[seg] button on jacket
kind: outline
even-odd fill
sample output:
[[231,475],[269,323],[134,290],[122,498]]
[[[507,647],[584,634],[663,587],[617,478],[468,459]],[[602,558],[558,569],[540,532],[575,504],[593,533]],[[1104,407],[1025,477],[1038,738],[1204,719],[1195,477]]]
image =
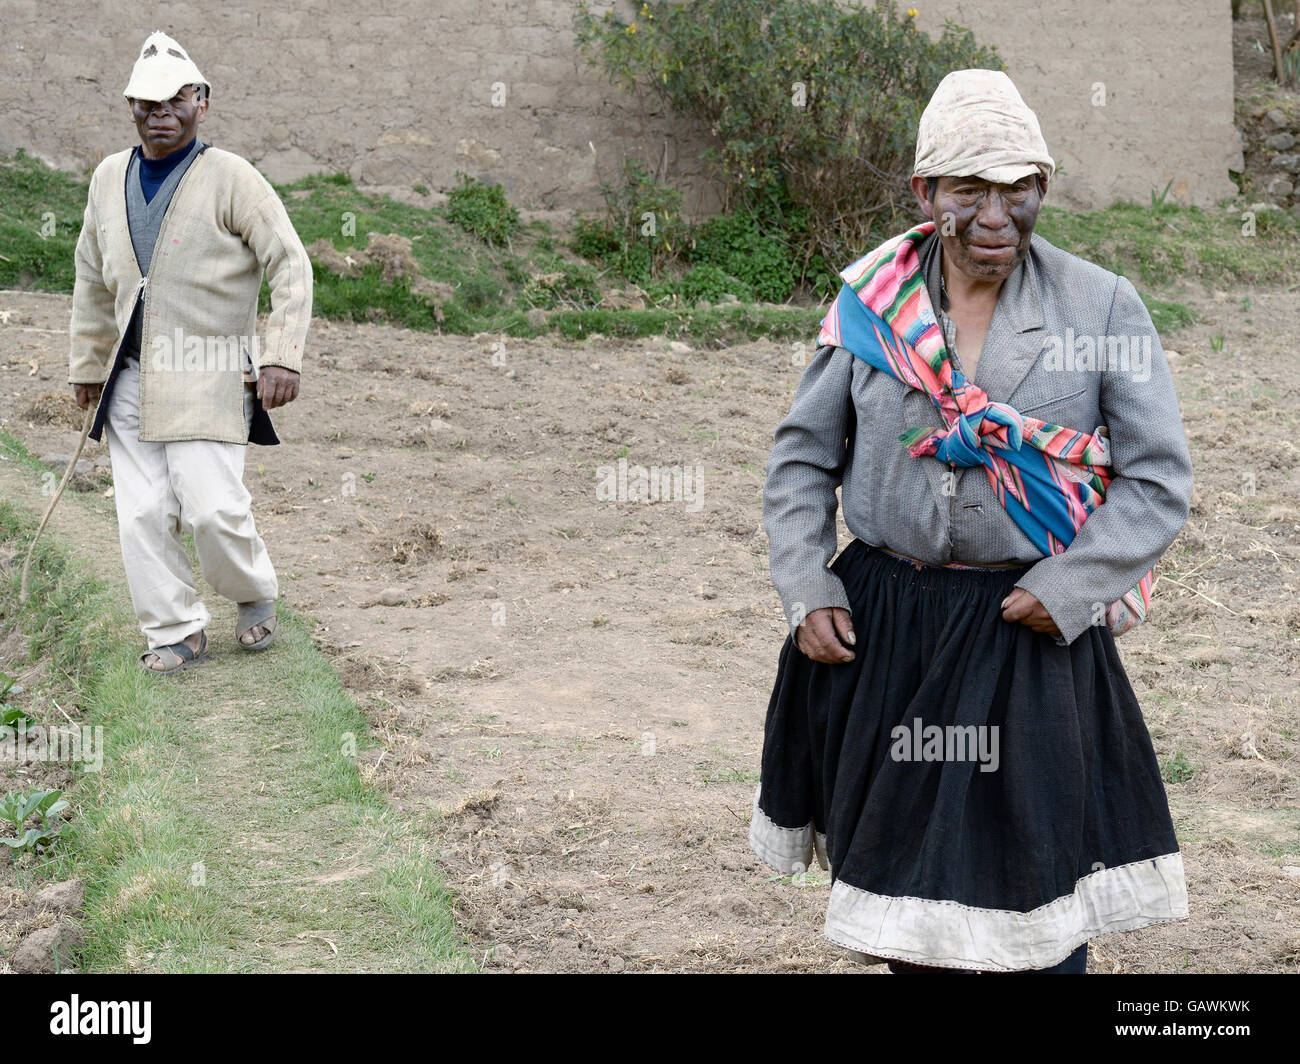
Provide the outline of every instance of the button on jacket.
[[[241,351],[246,351],[258,367],[279,366],[300,372],[312,305],[312,272],[309,258],[276,192],[248,161],[232,153],[205,145],[179,182],[162,224],[144,284],[131,240],[124,183],[134,148],[110,155],[94,170],[77,248],[71,328],[70,383],[105,383],[91,436],[98,440],[114,380],[122,365],[121,346],[142,293],[139,439],[150,443],[200,439],[245,444],[251,439],[245,416]],[[264,270],[271,292],[271,311],[261,343],[256,342],[257,302]],[[276,442],[265,412],[259,410],[263,438],[253,442]]]
[[[1104,608],[1130,590],[1171,544],[1189,514],[1193,473],[1172,379],[1150,316],[1129,281],[1033,236],[1028,256],[1003,284],[973,381],[994,400],[1044,421],[1088,432],[1108,427],[1115,475],[1104,502],[1087,520],[1065,552],[1045,558],[1006,513],[993,491],[984,468],[952,468],[930,456],[912,458],[897,437],[914,426],[942,427],[943,421],[927,396],[837,347],[820,347],[801,378],[790,412],[777,428],[767,470],[763,507],[773,581],[792,624],[818,607],[849,607],[843,587],[827,566],[836,553],[836,488],[841,488],[843,520],[855,538],[934,564],[1036,563],[1018,583],[1041,600],[1069,644],[1093,623],[1104,623]],[[936,235],[921,250],[931,302],[939,307]],[[1083,356],[1087,342],[1098,348],[1095,369],[1062,354],[1071,345]],[[1122,338],[1130,354],[1123,359],[1106,338]]]

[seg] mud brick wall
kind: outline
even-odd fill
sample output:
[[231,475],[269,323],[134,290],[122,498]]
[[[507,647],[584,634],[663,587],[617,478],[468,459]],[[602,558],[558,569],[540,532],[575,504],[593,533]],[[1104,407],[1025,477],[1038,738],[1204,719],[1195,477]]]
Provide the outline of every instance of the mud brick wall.
[[[1151,188],[1161,191],[1172,181],[1170,195],[1182,202],[1208,207],[1237,193],[1227,171],[1243,168],[1241,142],[1234,124],[1231,5],[1210,0],[1151,0],[1137,5],[1120,0],[942,0],[933,4],[914,0],[920,25],[939,30],[945,18],[972,29],[980,42],[997,45],[1010,75],[1037,116],[1060,173],[1051,197],[1058,204],[1080,208],[1104,206],[1122,199],[1149,204]],[[1094,104],[1098,82],[1104,90],[1105,106]]]
[[[523,206],[569,210],[594,207],[601,177],[612,177],[625,153],[662,165],[668,177],[685,188],[692,213],[710,213],[719,203],[700,156],[704,133],[660,112],[647,115],[585,65],[572,43],[572,3],[542,0],[389,0],[380,8],[338,0],[237,1],[205,5],[153,5],[110,0],[0,0],[0,153],[22,148],[59,167],[80,171],[136,139],[121,93],[142,40],[155,28],[172,33],[194,56],[215,91],[203,139],[249,158],[274,180],[288,180],[319,170],[349,172],[359,183],[450,188],[457,169],[503,184],[513,201]],[[1148,202],[1149,190],[1172,180],[1180,200],[1208,205],[1234,192],[1226,171],[1242,165],[1233,114],[1229,5],[1156,0],[1136,6],[1124,0],[917,0],[920,25],[933,30],[950,17],[999,47],[1010,73],[1040,116],[1046,138],[1063,172],[1053,194],[1057,203],[1081,207],[1104,205],[1122,197]],[[1093,105],[1097,82],[1105,86],[1106,106]]]

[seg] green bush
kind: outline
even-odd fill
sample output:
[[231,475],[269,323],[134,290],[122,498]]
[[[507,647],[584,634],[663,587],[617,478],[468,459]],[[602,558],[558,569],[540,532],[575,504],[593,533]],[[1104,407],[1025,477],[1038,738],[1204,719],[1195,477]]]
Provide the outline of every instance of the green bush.
[[633,282],[642,283],[683,257],[690,239],[690,226],[683,214],[681,191],[658,182],[644,165],[634,160],[625,160],[622,173],[616,182],[602,182],[601,189],[606,208],[605,217],[582,219],[577,223],[571,248],[585,258],[610,266]]
[[797,224],[788,221],[780,227],[791,233],[800,278],[807,277],[818,256],[837,268],[854,260],[915,209],[908,186],[920,113],[942,77],[953,69],[1003,66],[994,49],[978,46],[970,32],[947,22],[939,40],[933,40],[890,0],[866,8],[827,0],[715,0],[687,5],[669,0],[643,3],[633,22],[625,22],[611,10],[596,14],[581,5],[575,14],[575,34],[580,49],[611,81],[648,103],[653,98],[713,134],[715,146],[709,153],[733,207],[762,217],[785,204],[805,212]]
[[715,216],[696,229],[690,256],[692,262],[716,266],[746,284],[761,301],[782,302],[789,296],[797,278],[796,265],[789,248],[786,234],[775,230],[765,231],[754,217],[743,214]]
[[512,234],[520,227],[520,218],[517,210],[508,203],[503,187],[490,184],[456,171],[457,185],[448,194],[448,218],[457,225],[491,245],[507,245]]
[[611,224],[606,218],[588,218],[576,219],[569,247],[577,254],[586,259],[596,262],[608,262],[617,256],[623,247],[622,242],[614,232]]
[[683,276],[677,286],[681,298],[690,305],[702,299],[714,303],[719,302],[724,295],[730,294],[742,301],[753,301],[754,295],[748,286],[716,265],[706,264],[694,267]]
[[475,273],[465,276],[455,290],[454,302],[466,311],[475,314],[491,310],[505,298],[504,287],[489,274],[483,273]]
[[666,306],[679,302],[681,298],[679,288],[680,278],[662,278],[655,281],[649,282],[641,286],[649,306],[656,307]]
[[525,307],[547,309],[563,308],[584,310],[597,308],[602,300],[595,270],[589,266],[559,260],[554,263],[555,269],[545,273],[535,274],[524,284],[519,298]]
[[526,263],[513,256],[503,256],[500,266],[507,281],[512,285],[521,286],[528,282],[530,276],[526,267]]
[[583,259],[600,264],[636,283],[646,283],[651,275],[651,249],[644,243],[628,244],[620,233],[616,233],[610,218],[580,218],[576,220],[569,248]]

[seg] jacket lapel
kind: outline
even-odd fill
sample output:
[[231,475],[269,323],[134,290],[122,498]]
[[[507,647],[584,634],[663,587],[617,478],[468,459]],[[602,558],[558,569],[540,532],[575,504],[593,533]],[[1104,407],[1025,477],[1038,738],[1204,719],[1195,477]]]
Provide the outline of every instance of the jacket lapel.
[[1037,361],[1044,344],[1044,317],[1041,305],[1036,258],[1031,247],[1030,254],[1006,282],[1001,293],[980,358],[976,373],[976,383],[993,401],[1007,403],[1025,377]]

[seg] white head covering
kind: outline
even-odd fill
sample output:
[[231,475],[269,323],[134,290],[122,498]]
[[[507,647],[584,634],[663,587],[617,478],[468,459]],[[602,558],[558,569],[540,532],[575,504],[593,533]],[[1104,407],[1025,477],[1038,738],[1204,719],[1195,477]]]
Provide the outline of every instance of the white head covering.
[[124,97],[153,101],[168,100],[186,85],[204,84],[207,96],[211,94],[211,87],[183,48],[173,39],[161,31],[155,31],[146,39],[132,71],[131,78],[124,92]]
[[919,121],[914,173],[920,177],[975,176],[994,183],[1010,184],[1036,171],[1049,181],[1055,168],[1033,111],[1027,106],[1009,77],[1002,71],[970,69],[949,73],[939,84]]

